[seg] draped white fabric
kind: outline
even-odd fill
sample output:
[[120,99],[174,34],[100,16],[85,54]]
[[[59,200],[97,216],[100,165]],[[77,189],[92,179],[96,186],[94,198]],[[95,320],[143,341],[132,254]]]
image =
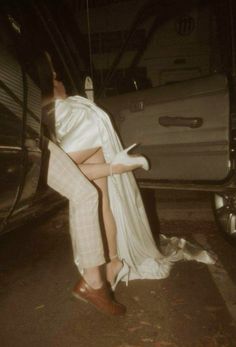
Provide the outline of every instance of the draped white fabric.
[[[131,269],[129,279],[157,279],[164,278],[168,276],[173,263],[180,260],[195,260],[206,263],[211,264],[215,262],[213,257],[206,251],[196,246],[191,244],[184,239],[175,237],[167,238],[163,235],[160,236],[163,246],[162,253],[159,251],[153,239],[139,190],[135,179],[132,173],[124,173],[126,174],[109,176],[108,181],[109,197],[111,206],[117,227],[118,254],[120,258],[125,260]],[[92,102],[80,96],[75,96],[62,100],[57,100],[55,113],[57,137],[61,146],[66,152],[79,150],[101,146],[103,151],[106,162],[110,163],[116,153],[122,150],[122,145],[111,123],[109,116]]]

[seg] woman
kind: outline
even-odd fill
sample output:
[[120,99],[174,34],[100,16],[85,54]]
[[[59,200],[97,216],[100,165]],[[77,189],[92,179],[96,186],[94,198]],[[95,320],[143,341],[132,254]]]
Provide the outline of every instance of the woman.
[[131,156],[127,153],[133,146],[124,151],[108,115],[93,103],[85,98],[78,96],[67,97],[63,83],[56,80],[56,75],[54,72],[54,86],[56,133],[59,144],[77,164],[83,173],[97,186],[101,193],[103,223],[105,228],[108,250],[108,261],[106,269],[107,278],[114,290],[120,280],[126,281],[134,279],[158,279],[167,277],[170,271],[172,263],[181,259],[196,260],[208,263],[215,263],[206,251],[193,249],[182,239],[175,238],[165,239],[166,246],[163,255],[157,248],[152,236],[138,187],[131,171],[139,167],[148,170],[148,164],[145,158],[140,156],[136,157]]

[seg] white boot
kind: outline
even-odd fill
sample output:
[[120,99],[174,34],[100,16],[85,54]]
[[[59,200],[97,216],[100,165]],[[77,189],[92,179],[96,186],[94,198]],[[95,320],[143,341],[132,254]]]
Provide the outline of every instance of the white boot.
[[137,146],[136,142],[135,144],[134,144],[122,151],[116,154],[111,163],[111,167],[113,165],[121,164],[127,166],[133,166],[137,165],[137,166],[142,168],[145,170],[149,170],[149,164],[147,160],[144,156],[132,156],[127,153],[133,148]]

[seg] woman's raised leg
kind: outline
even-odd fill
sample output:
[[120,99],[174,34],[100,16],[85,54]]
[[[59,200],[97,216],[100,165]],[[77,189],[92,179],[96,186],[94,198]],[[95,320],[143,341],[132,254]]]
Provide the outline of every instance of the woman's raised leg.
[[94,148],[88,149],[82,151],[74,152],[67,153],[79,167],[88,179],[93,181],[97,179],[107,177],[113,174],[120,174],[132,171],[140,167],[140,164],[129,164],[127,165],[118,163],[116,164],[112,164],[106,163],[104,158],[103,153],[101,148]]

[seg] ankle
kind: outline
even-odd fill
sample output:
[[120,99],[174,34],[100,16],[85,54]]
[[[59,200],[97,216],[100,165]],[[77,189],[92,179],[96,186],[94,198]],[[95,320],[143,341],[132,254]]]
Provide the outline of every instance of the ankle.
[[131,165],[117,164],[110,164],[110,176],[112,176],[114,174],[121,174],[132,171],[140,167],[140,165],[138,164]]
[[94,289],[98,289],[101,288],[104,282],[102,278],[101,271],[97,269],[99,268],[96,268],[92,269],[86,269],[84,272],[83,277],[84,279],[88,284],[90,286]]
[[112,255],[109,255],[110,261],[114,260],[119,259],[118,256],[117,252],[116,254]]
[[115,174],[119,174],[123,173],[121,171],[121,165],[119,164],[110,164],[109,171],[110,176],[114,175]]
[[106,273],[107,281],[113,284],[115,279],[117,275],[121,269],[123,265],[122,261],[117,257],[118,258],[113,259],[107,264],[106,265]]
[[114,266],[118,264],[122,264],[122,262],[119,257],[118,254],[113,254],[115,255],[111,255],[109,256],[110,260],[110,262],[106,265],[109,265]]
[[103,285],[103,281],[99,279],[89,278],[91,277],[87,276],[83,275],[85,276],[83,277],[86,282],[91,288],[96,289],[100,289]]
[[113,268],[115,264],[119,263],[120,261],[118,257],[119,256],[114,256],[116,257],[110,257],[110,258],[106,265],[106,269],[108,269]]
[[115,268],[122,266],[122,261],[118,258],[114,258],[116,259],[112,259],[108,264],[107,262],[107,268],[117,269]]

